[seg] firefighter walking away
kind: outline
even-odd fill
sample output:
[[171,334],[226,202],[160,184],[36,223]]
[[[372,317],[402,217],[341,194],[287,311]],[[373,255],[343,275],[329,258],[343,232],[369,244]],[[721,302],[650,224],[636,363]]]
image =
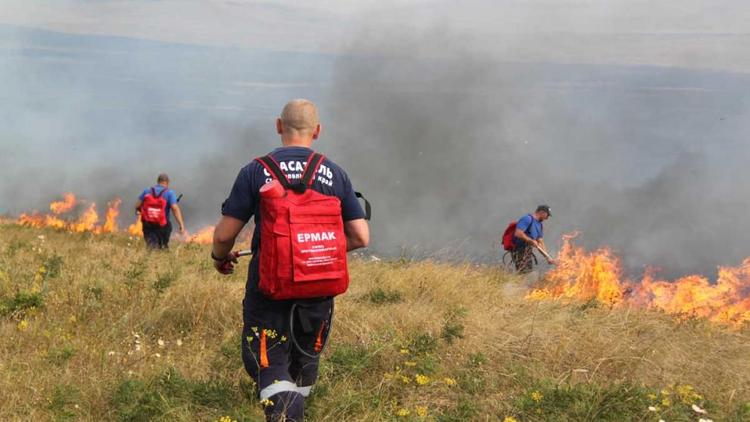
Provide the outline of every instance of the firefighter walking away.
[[305,401],[317,380],[320,355],[327,341],[333,319],[334,296],[344,292],[348,285],[347,251],[368,246],[369,227],[348,175],[341,167],[311,148],[321,132],[316,105],[300,98],[287,103],[275,124],[282,146],[252,161],[241,169],[221,210],[222,216],[215,229],[212,253],[215,269],[224,274],[232,273],[238,256],[232,249],[237,236],[252,217],[255,225],[251,247],[252,253],[243,305],[242,357],[246,371],[256,382],[259,398],[264,406],[267,421],[303,422]]

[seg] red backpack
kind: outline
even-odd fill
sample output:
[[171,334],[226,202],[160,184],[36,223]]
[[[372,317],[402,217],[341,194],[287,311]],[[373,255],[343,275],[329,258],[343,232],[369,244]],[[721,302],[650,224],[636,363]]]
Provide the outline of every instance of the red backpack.
[[502,239],[502,244],[505,250],[508,251],[513,250],[515,247],[514,238],[517,222],[513,221],[508,225],[503,234]]
[[163,196],[168,189],[165,188],[157,195],[154,187],[152,187],[151,192],[145,195],[140,209],[141,213],[141,219],[143,223],[149,223],[161,226],[167,226],[166,208],[167,206],[167,201]]
[[275,180],[271,184],[280,183],[276,190],[269,183],[261,189],[260,210],[261,215],[260,270],[259,290],[272,300],[300,299],[333,296],[346,292],[349,282],[346,251],[347,244],[344,232],[340,198],[319,193],[311,188],[317,171],[324,158],[321,154],[313,153],[308,159],[300,181],[293,186],[280,169],[278,164],[270,155],[258,158],[258,162],[266,168]]
[[[506,251],[514,250],[516,246],[514,241],[516,228],[517,228],[517,221],[513,221],[508,225],[503,234],[502,241],[503,246]],[[532,214],[528,214],[529,216]]]

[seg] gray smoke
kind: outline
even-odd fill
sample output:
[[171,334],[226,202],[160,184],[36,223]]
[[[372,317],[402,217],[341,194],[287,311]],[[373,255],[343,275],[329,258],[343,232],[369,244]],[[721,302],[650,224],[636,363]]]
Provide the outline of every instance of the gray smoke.
[[[716,265],[736,265],[750,250],[747,239],[750,225],[743,217],[750,204],[750,189],[743,171],[750,156],[748,141],[750,76],[742,73],[637,65],[554,63],[538,60],[504,61],[504,52],[538,50],[545,37],[511,37],[478,43],[470,28],[451,25],[448,16],[422,18],[419,29],[382,24],[376,18],[360,27],[339,55],[268,52],[143,41],[116,37],[72,35],[0,25],[4,53],[0,61],[0,122],[3,128],[0,143],[0,213],[15,213],[43,207],[62,192],[71,191],[101,203],[120,195],[124,200],[124,224],[129,222],[128,209],[141,189],[153,183],[157,173],[168,171],[178,192],[186,194],[181,204],[191,230],[213,222],[237,172],[247,162],[277,145],[272,122],[286,99],[305,96],[320,103],[324,129],[318,148],[347,169],[354,183],[374,204],[373,252],[397,255],[402,248],[448,257],[493,260],[499,257],[493,246],[507,224],[542,203],[552,205],[553,217],[546,225],[547,244],[555,251],[562,233],[579,231],[585,247],[611,246],[623,257],[628,273],[638,274],[645,265],[660,267],[667,276],[693,272],[714,275]],[[597,35],[577,35],[576,41],[597,40]]]
[[143,188],[154,184],[158,173],[167,172],[176,191],[185,194],[181,204],[191,230],[217,222],[220,203],[224,200],[239,169],[256,155],[275,146],[274,120],[279,108],[292,94],[317,97],[319,82],[312,76],[295,85],[295,73],[276,69],[298,69],[309,61],[305,55],[267,52],[240,52],[236,50],[154,42],[115,37],[77,35],[0,25],[3,54],[0,59],[0,91],[4,93],[0,106],[0,173],[4,182],[0,185],[0,213],[16,214],[34,209],[45,212],[49,202],[69,191],[103,206],[117,196],[124,200],[123,225],[133,222],[132,205]]
[[[590,248],[609,244],[622,256],[628,273],[638,273],[645,265],[664,270],[662,276],[694,272],[714,275],[716,265],[735,265],[748,255],[750,224],[743,216],[750,203],[750,188],[743,174],[750,152],[747,96],[750,92],[750,75],[686,70],[672,68],[504,63],[467,44],[457,44],[451,31],[421,35],[415,32],[375,31],[391,34],[375,43],[367,35],[351,44],[351,56],[338,61],[331,112],[336,118],[332,138],[344,163],[357,170],[361,188],[370,194],[376,206],[373,234],[380,244],[421,245],[425,250],[448,249],[454,254],[469,253],[491,259],[497,252],[488,252],[508,222],[546,202],[553,207],[553,218],[546,224],[546,242],[555,250],[562,233],[581,231],[580,242]],[[355,55],[361,51],[388,52],[377,56]]]

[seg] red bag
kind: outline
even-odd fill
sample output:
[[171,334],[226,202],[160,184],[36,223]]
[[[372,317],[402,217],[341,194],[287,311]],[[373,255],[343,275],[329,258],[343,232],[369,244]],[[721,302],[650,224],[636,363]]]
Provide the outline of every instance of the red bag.
[[167,225],[166,209],[167,205],[167,201],[163,196],[167,190],[167,188],[162,189],[160,193],[157,195],[153,186],[151,192],[145,195],[140,208],[142,222],[147,223],[156,224],[163,227]]
[[261,216],[260,265],[259,290],[272,300],[300,299],[335,296],[346,291],[349,283],[347,264],[346,245],[340,201],[337,197],[325,195],[311,188],[316,172],[325,157],[314,152],[309,158],[299,183],[292,186],[271,155],[257,159],[269,172],[275,180],[270,183],[279,182],[284,189],[263,188],[261,192],[260,209]]
[[517,222],[513,221],[508,225],[503,234],[502,241],[503,246],[506,251],[514,250],[515,246],[514,239]]

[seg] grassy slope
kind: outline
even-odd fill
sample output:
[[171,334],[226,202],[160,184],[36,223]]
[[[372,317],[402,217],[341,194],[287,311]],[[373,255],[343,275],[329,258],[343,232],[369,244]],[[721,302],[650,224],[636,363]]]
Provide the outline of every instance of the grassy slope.
[[[437,420],[441,421],[502,420],[510,415],[521,421],[550,420],[699,420],[689,404],[705,407],[713,420],[750,420],[750,338],[748,331],[730,331],[703,321],[677,321],[660,314],[629,309],[609,309],[597,304],[525,301],[522,282],[496,269],[425,262],[367,262],[353,259],[351,290],[339,299],[331,344],[325,353],[320,382],[308,406],[309,420]],[[262,413],[238,354],[245,270],[231,277],[221,277],[212,270],[206,246],[178,244],[168,253],[146,253],[139,241],[122,236],[90,236],[0,224],[0,420],[215,420],[223,415],[240,420],[259,420]]]

